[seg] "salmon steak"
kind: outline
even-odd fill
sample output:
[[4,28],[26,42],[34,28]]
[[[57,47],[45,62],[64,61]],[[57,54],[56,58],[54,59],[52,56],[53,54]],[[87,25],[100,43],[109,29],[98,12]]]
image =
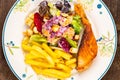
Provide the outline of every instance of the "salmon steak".
[[85,13],[81,5],[80,4],[76,4],[75,7],[75,11],[80,17],[81,15],[82,20],[82,24],[83,23],[85,28],[81,43],[78,54],[77,61],[77,67],[76,67],[78,71],[81,71],[79,72],[86,70],[90,65],[95,57],[96,57],[98,49],[97,43],[93,32],[91,26],[91,25],[85,14]]

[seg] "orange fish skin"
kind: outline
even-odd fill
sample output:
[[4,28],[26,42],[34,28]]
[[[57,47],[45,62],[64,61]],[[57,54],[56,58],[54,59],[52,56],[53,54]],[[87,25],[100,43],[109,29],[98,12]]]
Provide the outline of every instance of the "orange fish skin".
[[91,25],[85,14],[83,9],[81,5],[79,4],[75,4],[75,11],[80,17],[81,15],[82,21],[82,22],[84,25],[85,29],[82,40],[79,50],[77,60],[77,67],[76,67],[78,71],[81,71],[79,72],[86,70],[88,67],[89,69],[89,67],[93,60],[97,55],[98,50],[98,46],[94,35],[92,30]]

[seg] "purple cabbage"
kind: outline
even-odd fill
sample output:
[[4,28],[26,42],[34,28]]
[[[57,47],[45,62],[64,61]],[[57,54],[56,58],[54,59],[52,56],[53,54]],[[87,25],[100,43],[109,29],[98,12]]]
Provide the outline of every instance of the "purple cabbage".
[[56,36],[60,36],[66,31],[68,27],[63,27],[61,26],[59,30],[56,34]]
[[62,37],[58,42],[58,44],[64,51],[69,52],[70,49],[70,45],[66,39],[67,38]]
[[53,24],[58,24],[62,17],[60,15],[59,17],[55,16],[54,17],[47,21],[43,26],[45,29],[50,30]]
[[52,38],[56,36],[61,36],[65,31],[65,29],[66,31],[68,27],[63,27],[61,26],[59,30],[57,32],[53,32],[51,28],[53,26],[51,25],[58,24],[61,19],[62,21],[62,17],[60,15],[59,17],[55,16],[49,20],[43,25],[43,29],[49,30],[50,35],[51,34],[50,38]]

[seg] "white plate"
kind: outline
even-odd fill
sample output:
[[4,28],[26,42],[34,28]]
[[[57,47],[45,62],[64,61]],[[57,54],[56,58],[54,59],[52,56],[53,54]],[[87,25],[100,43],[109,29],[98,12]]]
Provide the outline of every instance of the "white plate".
[[[88,18],[90,21],[92,25],[92,28],[96,38],[99,48],[97,56],[94,60],[90,68],[85,71],[84,72],[72,75],[68,80],[99,80],[103,77],[110,67],[112,63],[116,52],[117,40],[117,36],[115,23],[112,16],[110,12],[106,6],[102,1],[103,0],[82,0],[80,1],[84,1],[80,3],[83,5]],[[47,80],[42,76],[37,76],[33,70],[29,66],[24,63],[24,59],[23,52],[21,48],[21,41],[23,37],[23,32],[25,29],[25,19],[27,15],[37,7],[41,0],[19,0],[17,1],[16,1],[12,8],[10,10],[6,18],[4,25],[2,36],[2,45],[4,53],[4,55],[9,66],[12,71],[16,77],[20,80]],[[51,79],[47,79],[49,80]]]

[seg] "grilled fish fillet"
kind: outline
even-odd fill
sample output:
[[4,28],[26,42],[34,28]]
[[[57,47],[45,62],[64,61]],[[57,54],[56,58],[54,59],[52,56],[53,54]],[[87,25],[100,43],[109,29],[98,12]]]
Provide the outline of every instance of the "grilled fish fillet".
[[77,70],[81,72],[82,71],[86,70],[90,65],[95,57],[96,57],[98,49],[97,43],[91,27],[91,24],[90,24],[88,19],[87,19],[83,9],[81,5],[80,4],[76,4],[75,6],[75,10],[78,15],[81,16],[83,24],[84,24],[85,28],[84,34],[83,35],[82,40],[79,51],[78,56],[77,60],[78,58],[77,65]]

